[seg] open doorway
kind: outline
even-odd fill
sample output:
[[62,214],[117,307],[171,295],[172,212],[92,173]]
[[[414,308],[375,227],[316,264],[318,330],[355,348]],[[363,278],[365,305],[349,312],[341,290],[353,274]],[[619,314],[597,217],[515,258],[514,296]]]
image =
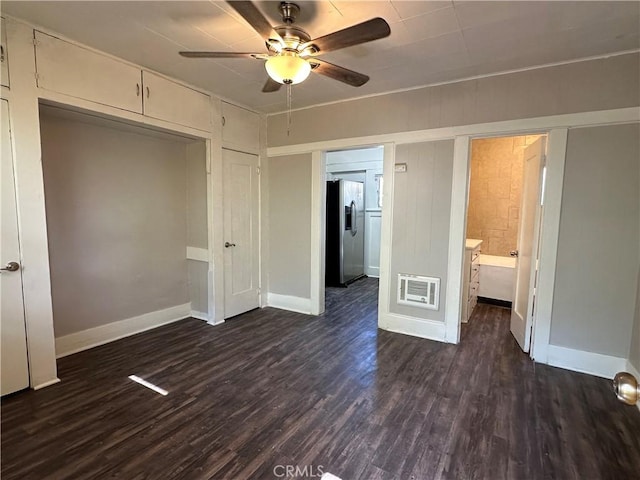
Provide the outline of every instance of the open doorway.
[[325,304],[345,292],[345,288],[356,282],[364,281],[376,288],[380,270],[380,243],[382,219],[383,157],[384,150],[382,146],[327,152],[325,156],[326,166],[325,271],[323,282],[325,286]]
[[539,236],[543,210],[542,205],[545,171],[546,134],[472,139],[470,153],[470,181],[467,207],[466,238],[462,284],[461,323],[473,322],[473,313],[478,303],[487,303],[511,309],[511,332],[524,352],[529,352],[531,344],[532,316],[535,301]]
[[87,112],[74,111],[56,106],[40,104],[40,121],[42,156],[56,353],[60,357],[160,325],[189,317],[208,320],[212,309],[210,275],[207,151],[206,140],[122,122]]

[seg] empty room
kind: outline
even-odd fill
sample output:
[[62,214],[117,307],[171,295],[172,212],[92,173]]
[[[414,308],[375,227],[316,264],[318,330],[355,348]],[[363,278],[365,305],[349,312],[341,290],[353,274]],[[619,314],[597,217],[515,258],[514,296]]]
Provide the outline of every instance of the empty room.
[[126,1],[1,1],[1,204],[0,271],[0,475],[4,479],[339,479],[506,479],[510,480],[636,478],[640,469],[640,4],[636,1]]

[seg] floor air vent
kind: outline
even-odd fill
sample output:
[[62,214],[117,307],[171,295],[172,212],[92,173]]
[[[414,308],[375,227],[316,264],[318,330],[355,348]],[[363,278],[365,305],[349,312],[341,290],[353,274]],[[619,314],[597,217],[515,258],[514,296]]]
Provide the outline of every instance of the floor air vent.
[[403,274],[398,274],[398,286],[397,303],[407,305],[434,310],[439,310],[439,298],[440,278]]

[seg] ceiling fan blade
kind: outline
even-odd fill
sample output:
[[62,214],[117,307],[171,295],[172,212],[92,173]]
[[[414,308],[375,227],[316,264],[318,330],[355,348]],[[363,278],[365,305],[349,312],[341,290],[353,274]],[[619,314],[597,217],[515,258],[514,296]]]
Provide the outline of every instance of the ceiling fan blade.
[[268,55],[263,54],[259,53],[235,52],[221,52],[199,51],[182,51],[178,53],[183,57],[190,58],[258,58],[256,59],[268,58]]
[[316,58],[309,61],[312,66],[312,71],[319,74],[329,77],[355,87],[361,86],[368,82],[369,78],[368,76],[330,63]]
[[278,91],[282,86],[283,85],[278,82],[277,82],[269,77],[268,78],[262,90],[262,92],[267,93]]
[[389,36],[391,31],[387,22],[381,18],[375,18],[364,22],[312,40],[303,46],[300,50],[301,52],[304,48],[312,45],[316,47],[316,52],[311,53],[311,55],[319,55],[328,52],[364,43]]
[[269,22],[251,1],[228,1],[227,3],[250,24],[253,29],[265,40],[269,38],[281,39],[280,35],[275,31]]

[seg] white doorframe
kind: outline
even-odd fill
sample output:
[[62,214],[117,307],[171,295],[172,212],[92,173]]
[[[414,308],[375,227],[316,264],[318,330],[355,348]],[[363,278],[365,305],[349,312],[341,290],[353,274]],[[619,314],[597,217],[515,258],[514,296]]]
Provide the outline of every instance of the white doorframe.
[[466,217],[468,197],[470,164],[469,159],[471,136],[457,136],[454,141],[454,159],[451,198],[451,206],[448,261],[449,269],[446,288],[445,317],[445,342],[458,344],[460,340],[460,322],[462,295],[462,282],[466,233]]
[[[540,244],[538,253],[539,285],[536,297],[536,309],[534,313],[532,337],[535,341],[530,353],[531,357],[540,362],[546,362],[546,352],[549,342],[550,328],[556,265],[560,217],[560,208],[564,175],[564,161],[566,153],[567,128],[552,129],[547,132],[513,131],[498,137],[543,133],[548,134],[548,142],[546,158],[546,182],[544,196],[545,214],[540,225]],[[447,340],[458,344],[460,337],[460,325],[461,291],[464,247],[466,234],[466,225],[470,172],[470,146],[473,138],[487,138],[482,135],[456,137],[454,151],[454,175],[452,189],[451,231],[450,235],[449,258],[450,273],[449,277],[447,301],[449,308],[446,315],[447,333]]]
[[325,312],[325,267],[326,193],[326,152],[315,149],[312,153],[311,203],[311,276],[310,281],[311,315],[319,315]]
[[381,229],[380,250],[379,286],[378,299],[378,326],[382,328],[388,328],[387,320],[390,314],[391,256],[393,214],[394,180],[395,150],[395,143],[385,143],[383,146],[383,179],[384,177],[383,190],[382,221]]
[[[310,314],[319,315],[325,312],[325,279],[326,219],[326,150],[312,150],[311,204],[311,244],[310,257],[311,261],[310,268]],[[393,165],[393,144],[385,144],[384,149],[384,164]],[[371,147],[371,145],[360,145],[355,148],[364,148]],[[384,188],[388,193],[388,188],[385,180]],[[382,266],[381,266],[380,279],[382,283]],[[383,214],[383,235],[384,233],[384,212]],[[381,252],[381,263],[382,261],[382,250]]]

